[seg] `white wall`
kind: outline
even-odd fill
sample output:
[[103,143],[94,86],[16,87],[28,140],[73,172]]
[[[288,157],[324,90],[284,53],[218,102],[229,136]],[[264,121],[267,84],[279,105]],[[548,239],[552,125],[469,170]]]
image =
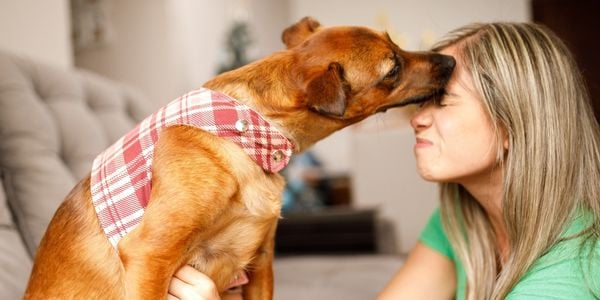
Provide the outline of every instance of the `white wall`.
[[179,69],[178,50],[186,49],[187,44],[181,45],[172,41],[178,38],[171,33],[174,24],[169,24],[168,20],[170,11],[168,5],[169,1],[157,0],[108,0],[107,20],[111,27],[111,36],[105,46],[76,53],[75,58],[75,66],[87,69],[138,88],[158,106],[159,99],[166,102],[174,98],[175,91],[181,91],[183,83],[179,79]]
[[452,29],[470,22],[504,20],[524,21],[529,19],[529,0],[457,0],[453,1],[433,0],[374,0],[370,1],[356,0],[330,0],[326,1],[312,0],[290,0],[290,16],[293,20],[308,15],[315,17],[325,25],[362,25],[389,30],[392,35],[396,34],[402,39],[397,41],[408,50],[415,50],[419,48],[421,39],[432,33],[434,38],[439,36]]
[[[287,19],[286,1],[258,0],[253,1],[243,0],[212,1],[208,0],[108,0],[110,3],[109,18],[112,24],[113,38],[106,47],[82,52],[76,54],[76,65],[135,86],[148,96],[156,106],[162,105],[188,91],[199,86],[215,75],[219,65],[223,60],[225,51],[224,40],[232,20],[241,18],[249,22],[255,42],[255,46],[250,53],[254,59],[282,48],[279,41],[280,31]],[[272,10],[278,13],[271,14]]]
[[73,65],[70,35],[70,25],[69,4],[68,0],[0,0],[0,49],[19,54],[57,66],[67,68]]

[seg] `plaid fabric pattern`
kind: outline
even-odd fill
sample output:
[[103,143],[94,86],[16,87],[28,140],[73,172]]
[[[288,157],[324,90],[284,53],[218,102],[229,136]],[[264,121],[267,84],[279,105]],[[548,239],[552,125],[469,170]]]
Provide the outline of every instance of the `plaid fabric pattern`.
[[198,89],[174,100],[148,117],[110,147],[95,158],[91,173],[91,194],[94,207],[104,231],[114,248],[121,239],[139,224],[150,196],[154,147],[162,130],[168,126],[177,125],[193,126],[230,140],[236,143],[266,171],[277,172],[286,166],[292,153],[292,143],[257,113],[247,106],[237,102],[224,94],[206,89]]

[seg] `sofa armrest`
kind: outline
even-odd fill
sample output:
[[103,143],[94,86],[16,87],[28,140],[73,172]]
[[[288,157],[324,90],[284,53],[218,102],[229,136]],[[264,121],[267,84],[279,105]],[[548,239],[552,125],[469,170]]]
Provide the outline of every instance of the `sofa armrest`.
[[0,289],[3,299],[18,299],[22,298],[30,272],[32,265],[32,261],[28,253],[18,230],[13,221],[14,219],[7,203],[7,194],[11,194],[6,188],[10,188],[6,183],[6,175],[0,168]]

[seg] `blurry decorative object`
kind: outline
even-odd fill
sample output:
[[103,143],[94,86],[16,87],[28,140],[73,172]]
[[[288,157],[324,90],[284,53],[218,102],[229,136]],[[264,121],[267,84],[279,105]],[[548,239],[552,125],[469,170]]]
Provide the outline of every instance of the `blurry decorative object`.
[[388,14],[386,10],[381,10],[376,17],[376,22],[377,26],[388,33],[393,42],[397,44],[401,48],[406,48],[408,43],[406,37],[402,34],[396,30],[394,28],[390,23]]
[[108,0],[71,0],[72,37],[73,41],[73,45],[76,52],[84,50],[97,48],[105,45],[109,43],[112,35],[112,29],[108,17]]
[[227,35],[226,44],[226,58],[219,68],[218,73],[220,73],[238,68],[250,62],[248,55],[248,51],[253,42],[248,23],[245,21],[238,20],[233,23]]
[[322,209],[325,203],[323,190],[319,189],[319,180],[322,176],[323,171],[321,163],[311,151],[306,151],[293,157],[287,167],[283,170],[282,174],[286,179],[286,185],[283,197],[283,211],[313,211]]
[[425,51],[430,50],[433,45],[436,41],[437,39],[436,34],[429,30],[425,30],[425,31],[421,33],[420,43],[419,48],[419,50]]
[[346,173],[334,174],[325,171],[322,164],[312,151],[306,151],[293,157],[287,167],[283,170],[282,174],[286,179],[286,185],[283,197],[283,209],[284,213],[297,212],[323,211],[333,207],[349,207],[351,203],[351,182],[350,178]]

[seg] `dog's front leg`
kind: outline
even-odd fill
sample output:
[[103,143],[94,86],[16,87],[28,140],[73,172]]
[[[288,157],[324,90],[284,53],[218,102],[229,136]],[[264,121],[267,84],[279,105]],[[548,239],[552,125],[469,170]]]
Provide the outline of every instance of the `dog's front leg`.
[[277,224],[275,219],[274,224],[267,234],[263,243],[259,249],[256,257],[253,263],[252,271],[249,276],[250,278],[249,283],[243,288],[244,300],[268,300],[273,299],[273,268],[272,266],[274,254],[274,238]]
[[203,132],[192,128],[178,126],[165,129],[161,135],[156,146],[153,165],[152,189],[150,200],[140,224],[119,242],[118,249],[125,271],[126,299],[165,299],[168,291],[168,284],[175,271],[185,263],[190,255],[190,245],[198,234],[211,226],[226,207],[237,190],[236,181],[219,159],[215,158],[215,149],[211,149],[201,137]]

